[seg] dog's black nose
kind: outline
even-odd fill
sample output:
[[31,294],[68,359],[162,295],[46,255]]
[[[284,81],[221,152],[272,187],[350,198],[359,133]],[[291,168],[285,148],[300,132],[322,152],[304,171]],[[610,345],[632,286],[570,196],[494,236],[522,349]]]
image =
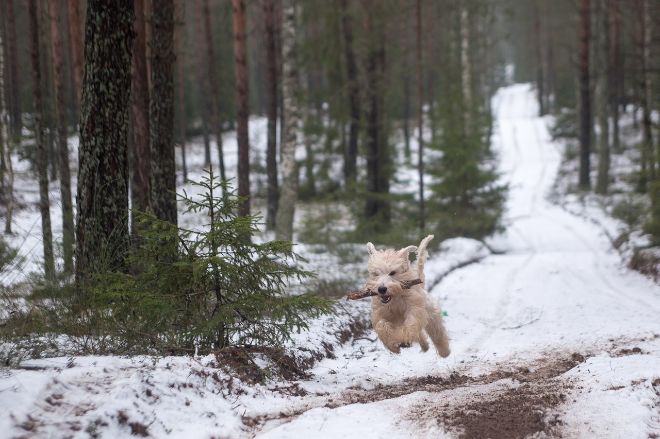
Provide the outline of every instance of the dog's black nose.
[[387,291],[387,287],[383,286],[382,286],[378,288],[378,293],[381,294],[385,294]]

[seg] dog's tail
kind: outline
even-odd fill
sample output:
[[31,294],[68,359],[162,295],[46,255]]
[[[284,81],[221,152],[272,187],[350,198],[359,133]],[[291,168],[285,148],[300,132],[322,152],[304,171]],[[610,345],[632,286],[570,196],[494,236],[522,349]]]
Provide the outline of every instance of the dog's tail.
[[428,255],[427,248],[428,244],[434,237],[434,235],[429,235],[423,239],[418,247],[416,260],[417,264],[418,277],[422,282],[422,287],[424,287],[425,278],[424,269],[426,260]]
[[433,312],[429,315],[429,320],[425,329],[432,341],[439,355],[444,358],[450,354],[449,339],[446,330],[444,326],[441,312],[439,308],[434,307]]

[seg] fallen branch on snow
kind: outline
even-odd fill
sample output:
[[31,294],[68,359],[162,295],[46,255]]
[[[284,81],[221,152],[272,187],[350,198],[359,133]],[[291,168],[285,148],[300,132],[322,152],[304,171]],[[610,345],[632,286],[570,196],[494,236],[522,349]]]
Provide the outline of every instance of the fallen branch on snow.
[[[372,290],[368,288],[361,289],[361,290],[349,293],[346,297],[347,300],[358,300],[366,297],[377,296],[380,294],[376,291]],[[415,280],[402,281],[400,282],[403,289],[409,289],[414,286],[423,283],[421,279],[413,279]]]

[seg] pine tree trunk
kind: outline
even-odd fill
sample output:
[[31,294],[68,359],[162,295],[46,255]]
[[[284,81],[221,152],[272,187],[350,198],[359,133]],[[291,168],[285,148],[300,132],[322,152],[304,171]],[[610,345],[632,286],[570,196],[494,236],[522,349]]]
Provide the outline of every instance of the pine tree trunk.
[[[130,164],[131,206],[133,210],[145,212],[150,208],[150,169],[151,163],[150,140],[149,101],[149,86],[146,51],[147,47],[146,35],[147,21],[145,14],[145,0],[133,0],[135,19],[134,23],[135,37],[133,44],[131,92],[130,99],[131,104],[130,111],[131,128],[130,133],[131,140],[129,144]],[[136,233],[136,222],[132,221],[132,232]]]
[[250,214],[250,173],[249,153],[250,149],[249,142],[249,100],[246,37],[245,0],[232,0],[233,16],[235,83],[237,110],[237,132],[238,154],[238,195],[246,199],[239,207],[239,215],[246,216]]
[[206,41],[205,47],[207,54],[208,79],[206,80],[210,83],[211,107],[211,123],[215,132],[216,137],[220,176],[221,180],[226,180],[222,136],[222,121],[220,111],[219,98],[218,79],[215,66],[216,60],[214,53],[214,46],[210,19],[211,17],[209,5],[209,0],[203,0],[202,17],[204,24],[204,33]]
[[267,206],[266,225],[268,230],[275,230],[279,194],[277,166],[277,118],[278,96],[278,84],[276,48],[276,31],[275,0],[263,0],[263,9],[265,21],[265,30],[267,83],[267,114],[268,118],[267,137],[267,155],[266,159],[267,175]]
[[5,80],[7,71],[5,64],[4,41],[0,34],[0,144],[5,164],[4,183],[6,203],[5,234],[12,234],[12,224],[14,201],[13,188],[14,178],[11,157],[12,146],[9,137],[9,115],[7,109],[7,97],[5,93]]
[[357,166],[358,146],[361,110],[360,97],[360,85],[358,79],[358,73],[353,40],[353,25],[351,15],[350,6],[346,0],[341,0],[341,10],[346,66],[347,71],[349,102],[349,114],[350,118],[349,127],[349,136],[345,158],[344,171],[346,187],[350,188],[355,186],[357,175]]
[[579,187],[584,190],[590,189],[590,158],[592,125],[591,102],[590,77],[589,67],[590,59],[590,19],[591,11],[590,0],[581,0],[579,13],[580,17],[579,74],[580,108],[580,130],[579,134],[580,148]]
[[461,53],[461,80],[463,104],[463,116],[464,134],[467,138],[471,133],[471,118],[473,101],[472,94],[472,74],[470,60],[470,17],[468,9],[467,0],[461,0],[460,19]]
[[53,67],[54,93],[54,117],[57,133],[57,150],[63,225],[63,244],[64,272],[68,274],[73,273],[73,261],[74,229],[68,144],[67,137],[64,72],[63,59],[63,44],[60,32],[60,21],[57,0],[48,0],[48,6],[50,22],[51,50]]
[[151,174],[150,178],[151,208],[157,218],[177,224],[176,183],[175,153],[174,140],[174,65],[175,61],[174,48],[174,5],[173,0],[153,0],[152,18],[151,59],[150,127],[151,161]]
[[66,4],[69,20],[68,19],[69,29],[69,36],[71,59],[75,91],[74,93],[78,107],[80,102],[82,76],[83,72],[83,53],[82,38],[81,23],[80,0],[66,0]]
[[[196,67],[197,89],[199,94],[200,108],[200,114],[202,121],[202,134],[204,146],[204,167],[207,168],[211,165],[211,154],[209,130],[209,118],[208,109],[210,106],[208,102],[208,69],[205,58],[206,51],[205,46],[205,33],[199,30],[195,33],[197,37],[196,42],[197,45],[196,50]],[[195,4],[197,28],[204,28],[205,19],[204,10],[204,0],[197,0]]]
[[282,130],[283,139],[281,145],[281,165],[282,181],[276,221],[276,238],[282,240],[291,240],[293,236],[293,222],[298,190],[298,168],[295,156],[299,143],[298,138],[300,130],[300,112],[299,103],[296,96],[299,91],[298,64],[297,56],[295,0],[282,0],[283,13],[281,38],[282,50],[282,91],[283,101],[282,110],[284,122]]
[[597,4],[596,13],[596,17],[598,21],[596,34],[598,39],[595,49],[596,53],[596,71],[597,75],[596,90],[596,97],[597,115],[599,130],[599,157],[597,181],[595,191],[600,194],[606,194],[608,190],[610,161],[609,131],[609,103],[610,99],[608,83],[608,79],[609,65],[608,60],[610,51],[609,30],[609,14],[607,0],[596,0]]
[[612,149],[616,152],[621,152],[620,139],[620,108],[623,88],[622,84],[623,78],[622,73],[621,34],[621,12],[619,0],[610,0],[610,14],[612,19],[611,30],[611,57],[610,80],[609,89],[610,87],[610,107],[612,119]]
[[16,18],[14,12],[14,0],[6,0],[7,7],[6,11],[7,15],[6,19],[7,23],[6,58],[8,61],[5,78],[8,83],[10,92],[6,98],[11,106],[7,109],[10,113],[11,127],[11,141],[17,148],[20,144],[22,125],[22,109],[20,97],[20,81],[18,77],[18,70],[19,62],[17,50],[16,29]]
[[76,279],[80,287],[88,275],[102,270],[123,267],[125,253],[128,246],[128,200],[127,135],[133,40],[133,23],[134,13],[132,0],[88,0],[85,27],[85,64],[82,93],[77,211]]
[[184,95],[185,91],[185,81],[184,70],[185,64],[184,60],[185,24],[185,7],[184,0],[177,0],[176,5],[177,29],[175,34],[177,53],[177,72],[178,80],[177,91],[178,123],[182,165],[184,183],[188,181],[188,175],[186,153],[186,124],[185,101]]
[[424,185],[424,148],[423,125],[424,114],[423,113],[423,78],[422,71],[423,67],[422,62],[422,19],[421,0],[416,0],[416,18],[417,22],[416,35],[417,77],[418,113],[418,169],[419,191],[419,227],[422,232],[425,228],[425,208]]
[[39,25],[36,0],[28,0],[28,7],[30,42],[30,51],[32,67],[34,118],[34,131],[36,148],[35,157],[38,179],[40,201],[39,206],[41,217],[43,252],[44,256],[44,271],[46,280],[54,280],[55,271],[53,246],[48,185],[47,150],[44,142],[42,121],[43,105],[39,33]]

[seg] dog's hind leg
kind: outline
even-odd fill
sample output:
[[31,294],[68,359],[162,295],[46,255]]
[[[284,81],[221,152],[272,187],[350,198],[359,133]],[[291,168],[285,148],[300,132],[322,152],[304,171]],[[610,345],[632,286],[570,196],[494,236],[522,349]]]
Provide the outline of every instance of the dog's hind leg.
[[425,286],[425,277],[424,270],[426,259],[428,255],[427,250],[428,243],[434,238],[434,235],[429,235],[423,239],[417,249],[417,255],[416,259],[418,276],[422,283],[422,288],[426,287]]
[[434,345],[438,353],[442,357],[446,357],[450,354],[449,339],[445,328],[440,310],[434,307],[434,312],[429,317],[428,323],[425,329]]
[[422,351],[424,352],[428,351],[429,347],[428,340],[424,332],[421,332],[419,336],[419,340],[418,340]]

